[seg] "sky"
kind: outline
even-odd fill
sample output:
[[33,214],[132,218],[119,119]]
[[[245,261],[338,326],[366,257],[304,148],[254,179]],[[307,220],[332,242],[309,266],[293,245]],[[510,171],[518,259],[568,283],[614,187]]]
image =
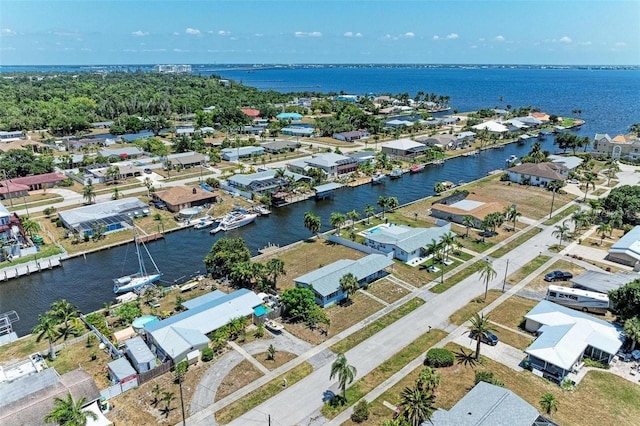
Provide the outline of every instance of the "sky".
[[553,1],[506,0],[444,1],[432,0],[266,0],[254,1],[232,0],[146,0],[49,0],[45,1],[17,0],[0,0],[0,65],[71,65],[179,63],[194,64],[290,64],[359,63],[615,65],[640,65],[640,1],[609,0]]

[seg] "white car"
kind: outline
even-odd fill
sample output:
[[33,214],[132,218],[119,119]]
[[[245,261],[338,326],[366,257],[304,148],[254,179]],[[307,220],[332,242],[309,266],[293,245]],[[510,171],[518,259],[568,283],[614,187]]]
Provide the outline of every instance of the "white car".
[[579,180],[575,179],[569,179],[568,178],[567,183],[574,184],[579,184],[580,182]]

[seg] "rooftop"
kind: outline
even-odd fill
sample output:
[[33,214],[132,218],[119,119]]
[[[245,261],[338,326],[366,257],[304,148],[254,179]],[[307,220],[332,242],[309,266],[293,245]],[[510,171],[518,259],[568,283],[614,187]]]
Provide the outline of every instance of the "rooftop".
[[566,180],[567,176],[559,172],[565,172],[569,170],[564,165],[555,163],[544,162],[542,163],[524,163],[507,169],[508,172],[520,173],[520,174],[533,176],[555,180]]
[[418,142],[413,141],[409,139],[398,139],[382,144],[381,147],[386,148],[400,150],[404,150],[404,151],[416,149],[420,150],[421,149],[427,149],[424,145]]
[[156,192],[155,196],[166,203],[175,206],[186,204],[199,201],[207,201],[216,197],[215,193],[210,192],[198,187],[175,186],[163,191]]
[[430,243],[434,240],[438,241],[443,236],[451,231],[450,223],[445,225],[446,226],[429,228],[416,228],[399,225],[379,228],[378,232],[366,236],[367,239],[381,244],[387,244],[394,245],[407,253],[411,253]]
[[609,253],[625,254],[638,260],[640,260],[640,225],[635,227],[628,232],[609,249]]
[[107,201],[64,211],[60,211],[59,214],[63,221],[72,226],[89,221],[94,221],[136,210],[148,209],[148,206],[137,198],[130,197],[117,200]]

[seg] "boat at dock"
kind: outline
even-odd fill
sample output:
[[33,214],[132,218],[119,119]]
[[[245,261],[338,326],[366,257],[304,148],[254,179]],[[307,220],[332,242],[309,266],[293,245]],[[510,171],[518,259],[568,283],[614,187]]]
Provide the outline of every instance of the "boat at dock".
[[512,154],[512,155],[505,160],[506,164],[510,166],[519,163],[519,158],[515,155]]
[[371,182],[373,185],[380,184],[384,183],[386,176],[384,173],[377,173],[373,175],[371,179]]
[[390,178],[393,179],[397,179],[402,177],[403,173],[402,169],[398,168],[394,168],[389,175]]
[[252,211],[260,216],[267,215],[271,214],[271,212],[267,207],[261,205],[253,207]]
[[415,165],[410,167],[409,171],[411,174],[423,172],[425,168],[425,164],[418,164],[420,165]]
[[274,320],[266,320],[264,324],[266,328],[272,331],[276,332],[280,332],[284,329],[284,325]]
[[204,229],[209,227],[212,226],[215,222],[210,216],[206,216],[204,217],[199,219],[193,226],[194,229]]
[[249,212],[243,209],[239,209],[232,211],[223,217],[220,221],[218,226],[210,231],[210,234],[214,234],[221,231],[227,231],[241,227],[247,225],[255,220],[258,214]]
[[[114,293],[124,293],[140,289],[144,287],[152,284],[160,279],[161,274],[155,262],[151,256],[145,244],[138,240],[134,226],[134,240],[138,263],[138,270],[136,273],[113,279],[114,284],[113,289]],[[148,273],[145,266],[142,256],[142,247],[151,261],[155,269],[155,273]]]

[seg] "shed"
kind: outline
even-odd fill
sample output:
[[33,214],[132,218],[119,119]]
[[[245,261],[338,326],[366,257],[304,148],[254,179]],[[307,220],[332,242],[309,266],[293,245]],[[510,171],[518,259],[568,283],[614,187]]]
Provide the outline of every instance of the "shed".
[[137,374],[131,365],[128,359],[124,357],[121,357],[107,364],[108,369],[111,380],[117,383],[121,383],[128,382],[132,380],[137,380]]
[[127,356],[130,360],[134,368],[140,373],[151,370],[156,367],[156,359],[154,355],[139,335],[126,341],[125,344],[125,351]]

